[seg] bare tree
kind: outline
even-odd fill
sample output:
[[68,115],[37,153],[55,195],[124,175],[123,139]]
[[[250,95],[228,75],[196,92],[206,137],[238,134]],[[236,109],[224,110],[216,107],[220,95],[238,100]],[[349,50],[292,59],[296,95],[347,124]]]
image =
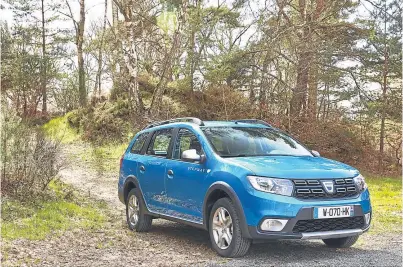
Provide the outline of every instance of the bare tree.
[[181,44],[181,37],[183,34],[183,27],[184,27],[188,4],[187,0],[182,1],[177,13],[177,22],[175,31],[172,38],[171,47],[164,57],[162,72],[158,83],[154,91],[149,111],[149,114],[152,115],[156,114],[159,107],[162,101],[162,97],[165,91],[168,82],[172,76],[172,69],[176,58],[180,50]]
[[138,53],[138,49],[136,44],[137,34],[136,29],[139,30],[137,26],[138,22],[135,17],[133,10],[135,4],[133,0],[113,0],[116,5],[119,9],[124,18],[124,38],[122,38],[123,55],[126,69],[127,68],[129,76],[129,82],[128,80],[129,88],[129,103],[133,99],[134,103],[134,107],[136,111],[140,114],[144,113],[144,105],[140,95],[139,88],[138,78],[139,72]]
[[47,85],[46,70],[46,52],[45,21],[45,13],[44,0],[41,0],[41,25],[42,45],[41,43],[42,49],[42,57],[41,72],[41,76],[42,96],[42,112],[45,113],[47,112],[47,90],[46,83]]
[[80,106],[82,107],[86,106],[87,98],[87,92],[85,84],[85,70],[84,65],[83,46],[84,40],[85,18],[85,0],[79,0],[80,8],[80,12],[79,21],[76,21],[73,14],[72,9],[68,0],[66,0],[66,4],[69,10],[69,15],[66,15],[72,19],[74,26],[76,35],[75,37],[75,41],[77,49],[78,66],[79,86],[79,98]]
[[104,11],[103,26],[98,48],[98,54],[97,59],[98,57],[98,62],[95,85],[94,94],[95,96],[98,92],[98,96],[102,95],[101,94],[101,80],[103,61],[104,37],[106,28],[107,18],[107,6],[108,8],[107,0],[105,0],[104,3]]

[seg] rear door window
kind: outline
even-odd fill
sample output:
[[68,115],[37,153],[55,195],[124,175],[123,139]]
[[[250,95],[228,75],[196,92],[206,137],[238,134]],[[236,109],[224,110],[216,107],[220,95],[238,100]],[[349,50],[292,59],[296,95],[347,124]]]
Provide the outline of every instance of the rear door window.
[[135,141],[130,151],[131,153],[136,154],[140,154],[143,146],[144,146],[145,140],[146,142],[149,133],[143,133],[139,135]]
[[153,137],[148,147],[147,152],[148,155],[152,155],[162,157],[167,157],[170,143],[171,142],[172,134],[172,129],[163,129],[155,132]]

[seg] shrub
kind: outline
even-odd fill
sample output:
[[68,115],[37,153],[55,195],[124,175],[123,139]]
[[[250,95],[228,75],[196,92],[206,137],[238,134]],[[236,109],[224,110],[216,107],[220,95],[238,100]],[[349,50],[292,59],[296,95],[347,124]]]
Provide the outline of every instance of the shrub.
[[133,128],[132,118],[130,112],[129,101],[125,100],[119,99],[115,101],[98,103],[97,105],[75,110],[66,114],[67,123],[78,132],[80,132],[83,139],[92,143],[108,143],[114,141],[126,141],[128,136]]
[[5,195],[15,197],[19,197],[28,195],[31,197],[45,190],[50,182],[54,179],[61,167],[59,157],[59,142],[47,139],[40,127],[34,127],[30,126],[17,116],[11,112],[3,105],[1,120],[2,125],[1,144],[1,184],[2,182],[1,192]]
[[191,105],[188,106],[192,115],[199,117],[205,120],[227,120],[245,118],[253,118],[256,116],[255,111],[248,99],[240,92],[228,86],[222,85],[211,86],[201,93],[194,95]]

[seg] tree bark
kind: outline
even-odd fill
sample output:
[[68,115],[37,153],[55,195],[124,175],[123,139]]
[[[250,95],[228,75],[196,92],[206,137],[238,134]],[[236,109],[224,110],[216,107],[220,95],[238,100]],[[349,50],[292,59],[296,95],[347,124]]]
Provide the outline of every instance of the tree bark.
[[132,0],[121,2],[117,0],[113,0],[113,2],[120,11],[124,18],[124,38],[122,38],[121,43],[123,54],[123,58],[124,62],[120,64],[120,72],[127,71],[129,77],[128,80],[128,84],[129,102],[130,106],[134,101],[134,108],[139,115],[144,114],[144,105],[139,90],[138,76],[139,74],[138,57],[138,53],[136,43],[136,39],[135,30],[139,27],[133,23],[135,23],[133,15],[133,11],[134,1]]
[[300,117],[301,113],[306,105],[308,89],[308,85],[310,62],[310,57],[311,57],[308,45],[310,41],[310,15],[306,15],[306,4],[305,0],[299,0],[299,10],[301,23],[303,23],[302,32],[299,39],[298,51],[297,72],[297,76],[296,87],[294,88],[290,104],[290,118],[292,122]]
[[84,37],[85,17],[85,0],[81,0],[79,1],[80,5],[80,19],[78,23],[77,32],[76,44],[77,44],[78,65],[79,83],[79,98],[81,108],[86,106],[87,98],[87,93],[85,83],[85,71],[84,67],[83,48]]
[[385,138],[385,131],[386,111],[387,91],[387,85],[388,65],[388,52],[386,44],[384,50],[384,55],[385,59],[383,73],[382,98],[383,106],[381,112],[381,116],[380,137],[380,144],[379,149],[380,153],[379,158],[379,166],[382,171],[383,167],[384,146]]
[[181,46],[181,41],[182,29],[184,22],[184,17],[187,11],[188,1],[186,0],[182,2],[182,5],[179,11],[177,27],[174,34],[173,39],[170,50],[166,55],[164,61],[164,65],[159,83],[157,85],[154,91],[149,111],[149,115],[155,115],[162,101],[162,98],[169,80],[172,75],[173,60],[177,54]]
[[[268,69],[269,59],[268,53],[266,53],[263,63],[261,75],[261,79],[259,93],[259,101],[260,111],[262,112],[266,110],[267,98],[268,83],[268,79],[266,75],[268,73]],[[263,114],[261,114],[261,117],[263,117]]]
[[98,94],[98,97],[100,97],[101,93],[101,86],[102,80],[101,82],[102,71],[103,55],[104,37],[106,28],[107,16],[107,5],[108,1],[106,0],[105,1],[104,10],[103,27],[102,31],[101,38],[98,50],[98,66],[96,76],[96,80],[95,84],[94,95]]
[[45,15],[44,0],[41,0],[41,11],[42,37],[42,53],[41,72],[41,76],[42,96],[42,112],[44,115],[47,111],[47,90],[46,86],[47,80],[46,75],[46,49],[45,28]]
[[[197,57],[195,49],[196,49],[196,31],[195,27],[194,22],[193,23],[189,23],[190,27],[189,41],[188,50],[188,61],[189,75],[188,73],[189,85],[190,89],[193,93],[194,89],[194,74],[196,70]],[[197,20],[198,22],[200,15],[201,2],[200,0],[196,0],[195,3],[196,12]],[[186,12],[185,17],[185,21],[189,21],[188,15]]]
[[317,64],[312,60],[310,69],[309,78],[309,82],[308,103],[308,117],[311,122],[316,120],[317,108],[317,88],[318,84],[317,80],[318,68]]
[[380,137],[380,141],[379,152],[380,150],[379,159],[379,169],[383,171],[384,144],[385,140],[385,130],[386,112],[387,90],[387,78],[389,70],[388,62],[389,58],[387,42],[386,36],[387,32],[387,25],[386,12],[387,8],[385,0],[384,12],[385,10],[384,29],[384,59],[383,75],[382,94],[382,104],[383,104],[381,112],[381,116]]
[[308,86],[309,68],[309,57],[308,52],[303,51],[299,54],[299,58],[297,64],[297,79],[296,86],[293,91],[290,106],[290,115],[292,120],[297,119],[301,114],[306,104]]
[[126,26],[126,30],[127,36],[122,42],[124,54],[124,59],[126,67],[128,71],[129,77],[129,101],[134,100],[135,108],[136,112],[140,114],[144,114],[144,106],[140,94],[139,90],[138,77],[138,58],[137,51],[135,43],[135,38],[133,30],[130,22],[125,22]]

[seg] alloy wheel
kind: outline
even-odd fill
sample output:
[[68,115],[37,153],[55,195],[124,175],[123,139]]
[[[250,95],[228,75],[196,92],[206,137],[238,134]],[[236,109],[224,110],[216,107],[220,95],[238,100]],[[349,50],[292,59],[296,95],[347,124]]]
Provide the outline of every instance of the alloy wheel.
[[212,228],[214,240],[217,246],[221,249],[227,249],[230,245],[232,240],[233,234],[233,224],[232,219],[228,210],[223,207],[219,207],[215,212],[213,216]]
[[135,195],[131,195],[131,196],[128,203],[128,213],[129,221],[132,226],[134,226],[137,224],[139,217],[139,203],[137,198]]

